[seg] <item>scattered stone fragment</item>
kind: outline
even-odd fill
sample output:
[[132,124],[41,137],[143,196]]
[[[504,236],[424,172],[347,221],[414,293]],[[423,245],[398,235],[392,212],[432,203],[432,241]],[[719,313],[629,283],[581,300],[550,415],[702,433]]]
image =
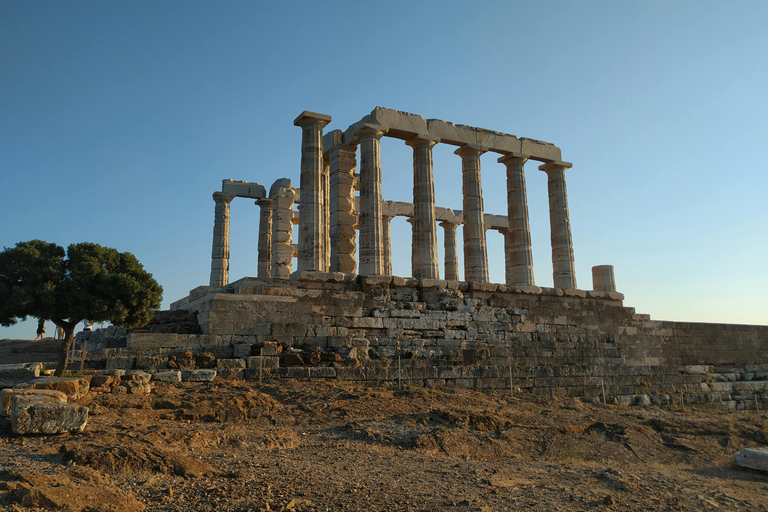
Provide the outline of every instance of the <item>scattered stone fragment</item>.
[[66,394],[69,401],[74,401],[86,395],[89,391],[91,379],[90,375],[79,377],[40,377],[19,387],[21,389],[48,389],[60,391]]

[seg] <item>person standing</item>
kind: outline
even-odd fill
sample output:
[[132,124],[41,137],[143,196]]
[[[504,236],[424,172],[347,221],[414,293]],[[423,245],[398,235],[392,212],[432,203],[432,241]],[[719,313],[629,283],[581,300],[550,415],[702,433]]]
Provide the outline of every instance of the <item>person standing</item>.
[[44,336],[45,332],[46,325],[44,319],[39,319],[36,334],[37,332],[37,336],[34,341],[42,340]]

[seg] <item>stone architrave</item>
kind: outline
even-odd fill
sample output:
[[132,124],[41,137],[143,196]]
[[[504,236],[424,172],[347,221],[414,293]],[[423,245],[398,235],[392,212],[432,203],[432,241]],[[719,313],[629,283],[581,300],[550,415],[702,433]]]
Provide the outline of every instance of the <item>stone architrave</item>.
[[229,235],[230,213],[230,203],[233,197],[217,192],[212,195],[215,202],[215,216],[213,232],[212,257],[210,281],[210,286],[216,288],[226,286],[228,282],[229,256]]
[[474,145],[464,145],[454,152],[462,158],[463,196],[463,236],[464,264],[465,272],[464,279],[468,282],[488,282],[487,256],[480,165],[480,155],[486,152],[484,148]]
[[358,220],[355,202],[355,172],[357,164],[356,156],[357,146],[345,145],[335,145],[329,151],[330,174],[329,178],[330,198],[330,272],[357,273],[356,253],[357,247],[356,241]]
[[416,137],[405,142],[413,148],[413,210],[414,214],[412,220],[412,276],[418,278],[439,279],[439,272],[437,258],[437,244],[435,210],[434,176],[433,169],[432,148],[439,140]]
[[297,267],[298,271],[325,271],[325,229],[324,225],[327,221],[325,214],[325,193],[327,186],[323,185],[324,170],[322,140],[322,128],[331,121],[331,116],[305,111],[294,120],[294,125],[302,127],[300,184],[301,194],[299,211],[298,252],[298,260]]
[[549,162],[539,166],[539,169],[547,173],[548,179],[548,188],[552,254],[554,287],[562,289],[576,289],[574,258],[567,199],[567,194],[564,174],[566,169],[570,168],[572,164],[565,162]]
[[382,253],[384,269],[384,275],[392,275],[391,228],[391,224],[392,216],[382,215]]
[[271,277],[271,255],[272,233],[272,219],[274,203],[274,199],[264,198],[255,202],[260,208],[259,236],[258,237],[258,278],[263,279],[267,279]]
[[511,154],[499,158],[498,162],[505,164],[507,171],[507,185],[508,219],[509,226],[508,231],[505,235],[505,246],[507,258],[506,284],[527,286],[534,285],[533,265],[526,188],[524,173],[524,167],[527,157],[519,154]]
[[444,230],[444,262],[445,280],[458,281],[459,277],[458,272],[458,264],[456,240],[456,232],[457,224],[456,224],[445,221],[439,223]]
[[288,279],[292,271],[293,247],[293,209],[295,198],[295,194],[289,179],[280,179],[273,184],[270,191],[270,197],[273,201],[272,229],[271,264],[272,278],[281,279]]
[[364,275],[383,275],[385,271],[382,249],[383,245],[381,174],[380,151],[380,139],[383,133],[379,128],[368,125],[364,125],[356,134],[360,139],[361,154],[360,159],[360,214],[359,218],[360,232],[360,267],[359,274]]

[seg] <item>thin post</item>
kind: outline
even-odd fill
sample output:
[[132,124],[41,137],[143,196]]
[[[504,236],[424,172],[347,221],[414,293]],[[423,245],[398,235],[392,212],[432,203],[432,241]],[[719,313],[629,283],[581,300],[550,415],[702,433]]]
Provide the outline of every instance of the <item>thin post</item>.
[[605,392],[604,379],[601,379],[602,394],[603,398],[603,402],[604,406],[607,405],[606,394]]
[[80,372],[82,373],[84,369],[84,363],[86,354],[87,346],[87,338],[84,338],[83,343],[83,345],[81,353],[81,359]]

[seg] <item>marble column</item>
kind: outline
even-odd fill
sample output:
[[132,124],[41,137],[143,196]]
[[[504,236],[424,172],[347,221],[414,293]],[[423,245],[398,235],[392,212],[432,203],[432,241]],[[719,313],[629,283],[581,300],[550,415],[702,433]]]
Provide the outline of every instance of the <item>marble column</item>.
[[391,239],[391,221],[393,217],[385,215],[382,215],[382,252],[384,271],[384,275],[392,275]]
[[418,278],[439,279],[439,272],[437,258],[437,243],[435,213],[435,202],[432,147],[439,141],[416,137],[405,142],[413,148],[413,208],[414,214],[412,220],[412,276]]
[[381,130],[373,127],[365,126],[356,135],[361,138],[360,145],[361,150],[360,161],[360,214],[359,218],[360,232],[360,275],[383,275],[385,271],[382,251],[383,243],[380,146],[380,139],[383,134]]
[[480,165],[480,155],[485,152],[485,149],[475,145],[464,145],[454,152],[462,158],[463,198],[463,234],[464,266],[465,270],[464,279],[468,282],[488,282],[487,256]]
[[215,216],[213,232],[212,257],[210,280],[210,286],[216,288],[222,287],[228,285],[229,259],[229,237],[230,215],[230,202],[235,197],[222,194],[221,192],[217,192],[212,195],[215,202]]
[[612,265],[599,265],[592,267],[593,287],[593,291],[608,292],[615,292],[616,288],[614,274],[614,269]]
[[323,216],[323,271],[328,272],[330,268],[330,186],[329,182],[330,170],[330,164],[328,156],[324,154],[323,163],[323,171],[322,180],[324,207]]
[[567,196],[564,173],[566,169],[571,168],[571,163],[561,162],[549,162],[539,166],[539,169],[547,173],[550,217],[552,255],[554,287],[563,289],[576,288],[575,267],[567,200]]
[[297,271],[323,271],[325,266],[325,247],[324,240],[325,230],[324,225],[327,221],[325,217],[325,191],[323,185],[323,174],[324,168],[322,150],[322,128],[331,121],[331,116],[305,111],[294,120],[294,125],[302,127],[300,182],[301,197],[299,210],[298,255]]
[[444,263],[445,279],[448,280],[458,281],[459,277],[458,272],[458,263],[456,241],[456,231],[457,225],[446,221],[444,221],[439,224],[444,230]]
[[357,273],[356,253],[357,247],[356,241],[358,220],[355,204],[355,172],[357,164],[356,157],[357,146],[345,145],[337,145],[329,149],[330,174],[329,178],[330,198],[330,272]]
[[534,278],[526,187],[523,167],[528,158],[519,154],[511,154],[499,158],[498,162],[505,164],[507,172],[507,192],[509,229],[507,236],[510,242],[506,245],[508,254],[507,262],[506,285],[534,285]]
[[292,261],[294,256],[293,243],[293,210],[295,195],[289,179],[280,179],[275,182],[270,191],[270,197],[273,201],[271,259],[271,274],[274,279],[288,279],[292,271]]
[[258,278],[263,279],[267,279],[271,277],[271,255],[272,233],[272,216],[274,200],[267,198],[263,198],[254,203],[260,207],[259,235],[258,238]]

